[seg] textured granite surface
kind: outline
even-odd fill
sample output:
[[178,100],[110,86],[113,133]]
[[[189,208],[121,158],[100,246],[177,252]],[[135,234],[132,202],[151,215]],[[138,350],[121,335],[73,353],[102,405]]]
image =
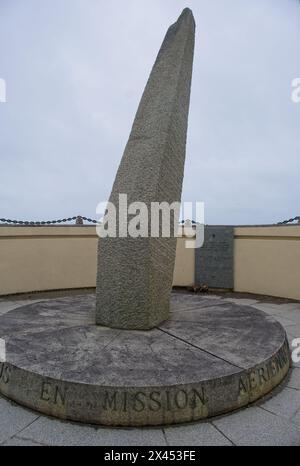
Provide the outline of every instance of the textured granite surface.
[[124,426],[169,424],[196,420],[205,418],[244,406],[272,390],[285,376],[289,367],[289,351],[285,333],[280,323],[260,310],[217,299],[206,299],[193,294],[172,293],[170,320],[150,330],[120,330],[95,325],[95,295],[84,294],[34,303],[9,310],[0,316],[0,337],[6,341],[6,362],[0,364],[0,392],[19,403],[50,415],[82,422]]
[[[169,28],[155,62],[138,108],[129,139],[119,167],[109,200],[119,209],[119,194],[127,194],[128,205],[134,202],[144,202],[150,212],[151,202],[180,202],[184,168],[187,127],[194,46],[195,23],[191,10],[185,9],[176,23]],[[170,297],[175,260],[176,242],[174,235],[174,221],[177,225],[178,216],[171,214],[171,237],[122,237],[119,230],[116,238],[108,237],[99,239],[98,256],[96,324],[127,329],[149,329],[168,318]],[[120,220],[117,214],[117,226]]]

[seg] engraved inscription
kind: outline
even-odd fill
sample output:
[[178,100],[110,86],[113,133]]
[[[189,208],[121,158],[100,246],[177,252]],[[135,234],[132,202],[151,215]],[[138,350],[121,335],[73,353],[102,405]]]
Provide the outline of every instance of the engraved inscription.
[[154,412],[158,412],[162,410],[169,411],[176,411],[188,408],[193,409],[200,408],[207,405],[208,399],[203,387],[187,390],[182,389],[161,391],[155,390],[148,392],[141,390],[134,392],[105,390],[95,395],[95,399],[84,399],[84,396],[79,400],[68,398],[68,394],[58,386],[49,382],[43,382],[41,386],[41,392],[40,399],[51,404],[58,404],[56,403],[66,404],[70,407],[86,407],[87,409],[118,412],[128,412],[132,411],[139,413],[148,410]]
[[66,393],[66,389],[63,389],[57,385],[53,384],[49,382],[43,382],[41,388],[41,394],[40,399],[44,401],[48,401],[54,404],[59,404],[64,405],[65,403]]
[[233,288],[233,227],[215,226],[210,226],[206,225],[204,230],[205,234],[204,245],[200,248],[196,249],[196,261],[195,278],[197,285],[205,284],[212,288],[224,288],[229,289]]
[[244,395],[255,389],[260,388],[271,380],[286,367],[289,363],[289,350],[286,344],[272,359],[262,366],[250,372],[246,375],[240,377],[239,382],[239,391],[240,395]]
[[145,410],[156,412],[164,409],[168,411],[184,409],[188,407],[195,409],[200,406],[206,405],[208,400],[202,386],[199,390],[194,389],[188,390],[180,389],[174,392],[168,391],[162,391],[154,390],[149,393],[139,391],[132,393],[118,391],[110,392],[106,391],[103,396],[102,409],[105,411],[109,410],[126,412],[132,410],[136,412],[142,412]]

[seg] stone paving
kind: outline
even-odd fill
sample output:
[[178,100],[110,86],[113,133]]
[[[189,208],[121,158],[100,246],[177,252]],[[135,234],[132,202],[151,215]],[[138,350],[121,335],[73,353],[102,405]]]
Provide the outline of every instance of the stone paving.
[[[92,445],[115,446],[136,446],[140,445],[153,446],[159,446],[246,445],[300,445],[300,363],[294,363],[289,376],[272,394],[247,408],[230,414],[191,424],[160,428],[105,428],[60,421],[46,417],[30,410],[21,407],[10,401],[0,397],[0,445]],[[205,297],[211,297],[257,308],[271,315],[282,323],[286,330],[290,343],[295,338],[300,338],[300,302],[291,302],[280,300],[255,297],[245,298],[231,294],[230,297],[210,295]],[[0,301],[0,315],[15,308],[41,299],[2,299]]]

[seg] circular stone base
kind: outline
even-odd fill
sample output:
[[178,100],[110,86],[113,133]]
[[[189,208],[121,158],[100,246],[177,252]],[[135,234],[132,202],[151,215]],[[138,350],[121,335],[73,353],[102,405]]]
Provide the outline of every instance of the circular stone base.
[[89,423],[120,426],[160,425],[193,421],[237,409],[263,396],[278,384],[288,372],[290,360],[288,343],[285,332],[279,323],[261,311],[212,298],[203,298],[193,294],[172,293],[171,319],[150,331],[130,331],[106,328],[94,325],[94,295],[80,295],[38,302],[17,308],[0,316],[0,337],[6,341],[6,361],[0,364],[0,390],[2,394],[26,406],[56,417]]

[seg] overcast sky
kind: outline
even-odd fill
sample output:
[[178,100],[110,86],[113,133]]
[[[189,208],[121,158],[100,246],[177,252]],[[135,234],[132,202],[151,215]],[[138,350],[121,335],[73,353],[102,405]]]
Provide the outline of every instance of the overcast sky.
[[291,101],[291,81],[300,75],[300,2],[295,0],[56,0],[0,0],[0,78],[5,79],[7,88],[7,103],[0,103],[0,217],[28,220],[47,220],[80,214],[96,218],[96,204],[108,198],[142,92],[166,31],[186,6],[192,8],[196,21],[196,40],[184,183],[182,201],[205,201],[205,224],[228,224],[272,223],[300,214],[300,105]]

